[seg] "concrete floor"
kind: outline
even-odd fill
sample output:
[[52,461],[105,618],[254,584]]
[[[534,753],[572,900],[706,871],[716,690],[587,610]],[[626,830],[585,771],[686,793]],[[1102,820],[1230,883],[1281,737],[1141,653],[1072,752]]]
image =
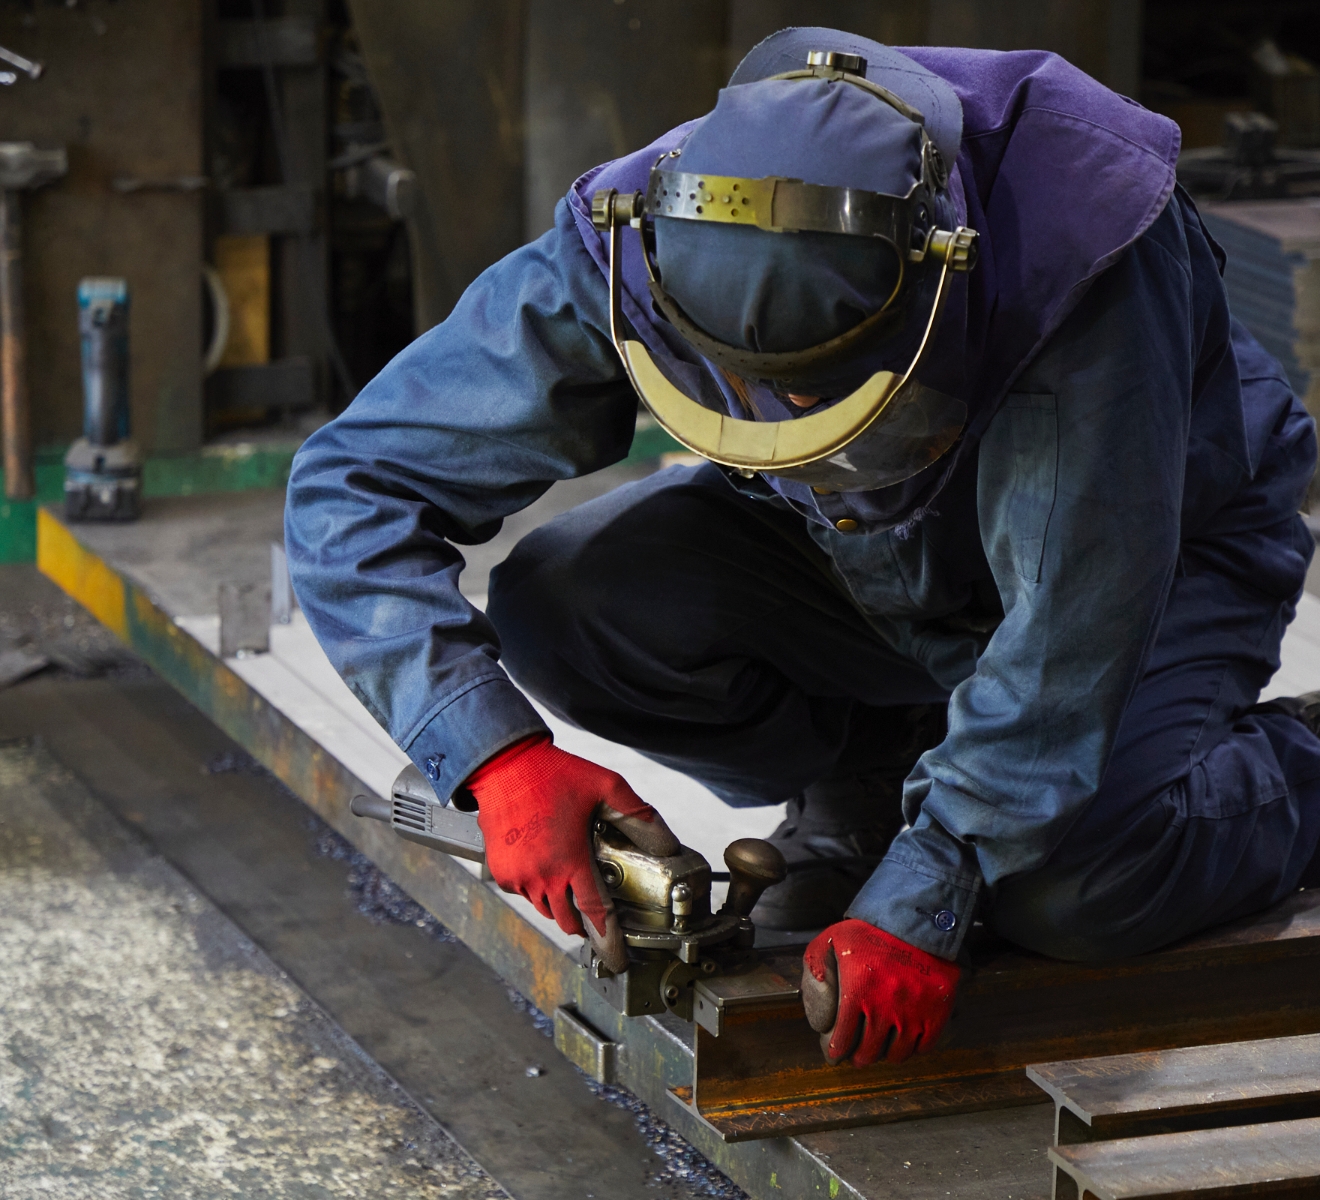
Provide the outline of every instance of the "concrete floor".
[[141,1196],[198,1197],[495,1197],[507,1194],[270,960],[171,866],[124,830],[44,747],[22,742],[0,746],[0,1010],[5,1054],[0,1057],[0,1193],[11,1199]]
[[402,897],[221,732],[123,650],[104,629],[29,566],[0,568],[0,648],[15,646],[62,661],[0,692],[0,1037],[10,1056],[0,1055],[0,1194],[5,1197],[274,1196],[392,1195],[392,1185],[423,1195],[510,1195],[521,1200],[603,1196],[625,1200],[735,1199],[742,1194],[654,1116],[625,1095],[603,1094],[553,1051],[540,1017],[474,956]]

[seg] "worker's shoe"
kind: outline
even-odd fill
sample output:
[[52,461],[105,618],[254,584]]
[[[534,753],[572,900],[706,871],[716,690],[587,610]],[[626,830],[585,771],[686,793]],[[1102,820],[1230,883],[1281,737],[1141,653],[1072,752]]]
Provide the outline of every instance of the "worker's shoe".
[[[1251,711],[1256,713],[1273,712],[1290,716],[1302,723],[1314,734],[1320,737],[1320,690],[1293,697],[1282,697],[1256,705]],[[1298,882],[1298,886],[1308,889],[1320,888],[1320,848],[1317,849],[1314,857]]]
[[851,902],[885,854],[894,837],[903,828],[902,797],[903,782],[922,753],[943,739],[945,728],[944,706],[913,706],[895,718],[903,724],[892,753],[882,765],[864,774],[817,782],[789,801],[786,818],[768,839],[783,852],[790,873],[784,882],[766,889],[750,916],[758,927],[782,931],[818,930],[841,920]]
[[865,787],[867,816],[864,823],[842,819],[834,804],[840,785],[818,784],[788,802],[787,818],[768,839],[783,852],[790,873],[784,882],[766,889],[750,916],[758,927],[786,931],[816,930],[838,922],[903,825],[901,809],[901,780],[848,780],[858,790]]
[[1320,690],[1293,697],[1281,697],[1256,705],[1252,711],[1261,713],[1274,712],[1293,717],[1302,723],[1313,733],[1320,737]]

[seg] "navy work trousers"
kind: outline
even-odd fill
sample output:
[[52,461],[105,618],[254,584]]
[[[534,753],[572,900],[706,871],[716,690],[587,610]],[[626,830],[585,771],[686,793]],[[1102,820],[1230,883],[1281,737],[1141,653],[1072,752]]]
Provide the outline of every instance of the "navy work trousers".
[[[565,720],[695,777],[734,806],[778,803],[819,778],[864,770],[885,742],[886,708],[945,699],[948,695],[920,665],[901,657],[883,641],[831,574],[829,563],[793,513],[739,496],[713,467],[668,470],[577,508],[526,536],[492,578],[489,612],[501,637],[504,663],[515,680]],[[1004,937],[1045,954],[1080,959],[1118,956],[1151,948],[1272,904],[1303,883],[1320,838],[1320,741],[1292,717],[1251,709],[1274,668],[1291,605],[1268,602],[1219,574],[1176,578],[1144,678],[1128,706],[1102,787],[1046,861],[989,889],[984,916]]]

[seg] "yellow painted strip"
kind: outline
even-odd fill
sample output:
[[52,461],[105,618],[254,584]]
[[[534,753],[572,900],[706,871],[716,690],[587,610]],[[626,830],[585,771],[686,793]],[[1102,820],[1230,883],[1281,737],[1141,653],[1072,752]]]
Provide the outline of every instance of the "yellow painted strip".
[[39,508],[37,514],[37,565],[39,570],[59,586],[120,638],[127,641],[126,590],[123,580],[103,561],[84,548],[67,528],[45,508]]

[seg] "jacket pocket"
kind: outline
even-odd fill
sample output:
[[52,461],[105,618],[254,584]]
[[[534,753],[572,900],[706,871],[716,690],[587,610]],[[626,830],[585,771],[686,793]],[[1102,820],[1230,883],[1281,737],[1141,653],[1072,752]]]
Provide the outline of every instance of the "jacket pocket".
[[1046,393],[1010,393],[989,427],[981,448],[982,469],[989,468],[995,478],[991,486],[1004,489],[993,505],[1000,518],[987,550],[991,562],[1009,563],[1020,577],[1032,583],[1040,580],[1046,534],[1056,495],[1058,467],[1058,428],[1056,396]]

